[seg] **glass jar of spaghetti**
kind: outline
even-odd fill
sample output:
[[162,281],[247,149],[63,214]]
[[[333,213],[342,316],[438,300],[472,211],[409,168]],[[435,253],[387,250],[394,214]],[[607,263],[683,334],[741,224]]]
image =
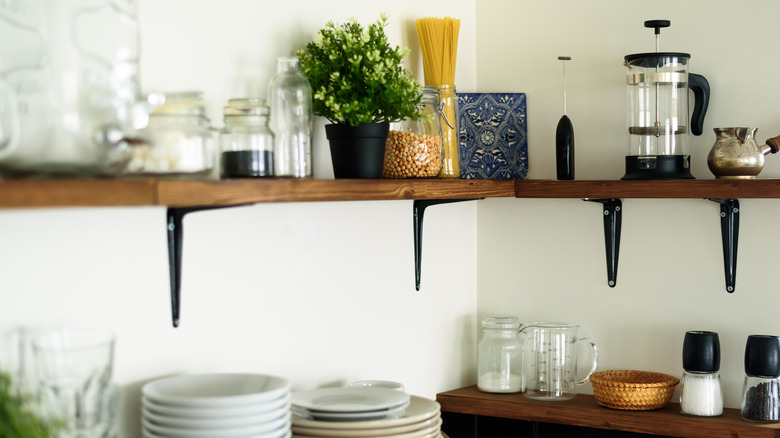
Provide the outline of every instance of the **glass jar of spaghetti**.
[[442,136],[440,118],[441,109],[437,90],[431,86],[426,86],[423,90],[421,117],[417,120],[406,119],[400,122],[391,124],[386,146],[383,173],[384,178],[428,178],[438,176],[442,166]]

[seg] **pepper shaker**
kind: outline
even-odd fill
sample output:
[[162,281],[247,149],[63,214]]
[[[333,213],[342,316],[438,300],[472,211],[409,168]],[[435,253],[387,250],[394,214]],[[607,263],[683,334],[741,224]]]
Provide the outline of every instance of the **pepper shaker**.
[[741,409],[741,417],[745,420],[761,422],[780,422],[780,337],[767,335],[750,335],[746,343],[744,363],[746,375],[743,386]]
[[723,414],[723,397],[719,372],[720,360],[720,347],[718,334],[710,331],[688,331],[685,335],[682,355],[684,371],[682,381],[680,397],[680,410],[682,414],[694,416],[718,416]]

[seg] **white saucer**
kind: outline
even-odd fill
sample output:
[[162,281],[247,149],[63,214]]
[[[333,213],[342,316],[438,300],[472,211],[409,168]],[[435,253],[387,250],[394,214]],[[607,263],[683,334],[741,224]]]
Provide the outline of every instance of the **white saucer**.
[[438,416],[428,420],[408,425],[393,427],[370,429],[358,429],[342,430],[302,427],[293,425],[292,430],[294,434],[305,436],[332,437],[373,437],[393,436],[403,437],[405,433],[410,433],[426,435],[440,430],[442,419]]
[[405,413],[402,417],[395,419],[388,419],[361,421],[343,422],[318,421],[292,416],[292,426],[310,427],[324,429],[348,430],[361,429],[379,429],[383,428],[407,425],[431,419],[440,416],[440,406],[438,402],[426,398],[415,396],[411,396],[410,405],[406,408]]
[[295,406],[291,406],[291,412],[296,416],[309,419],[324,421],[366,421],[371,420],[394,419],[403,416],[410,402],[408,401],[394,408],[373,411],[359,412],[330,412],[310,411],[306,409]]
[[292,398],[292,406],[303,408],[311,412],[323,412],[332,413],[339,412],[348,413],[376,411],[394,408],[409,401],[411,396],[404,392],[386,388],[374,387],[341,387],[337,388],[323,388],[293,393]]

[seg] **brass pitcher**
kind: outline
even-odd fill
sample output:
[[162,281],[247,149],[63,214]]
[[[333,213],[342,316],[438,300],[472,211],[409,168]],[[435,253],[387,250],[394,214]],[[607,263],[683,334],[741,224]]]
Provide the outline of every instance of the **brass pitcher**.
[[729,127],[727,128],[714,128],[716,140],[708,156],[707,162],[710,170],[718,179],[753,179],[762,171],[765,161],[764,156],[770,153],[777,153],[780,149],[780,136],[768,139],[764,145],[759,146],[755,139],[757,128],[739,127]]

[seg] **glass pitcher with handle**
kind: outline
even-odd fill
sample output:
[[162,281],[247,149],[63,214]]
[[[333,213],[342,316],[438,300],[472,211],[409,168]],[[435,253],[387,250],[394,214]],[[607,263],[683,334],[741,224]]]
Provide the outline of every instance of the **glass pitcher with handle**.
[[[595,371],[597,364],[597,345],[589,338],[577,338],[578,325],[562,322],[529,322],[521,325],[519,332],[524,338],[525,348],[523,374],[526,391],[524,395],[531,399],[545,401],[561,401],[573,399],[577,392],[577,386],[588,381],[589,376]],[[580,342],[587,343],[592,348],[593,360],[589,371],[583,379],[577,379],[577,347]]]
[[47,175],[93,175],[117,173],[130,158],[130,146],[139,141],[137,130],[146,126],[150,110],[164,98],[160,93],[141,98],[139,80],[139,26],[136,10],[136,0],[27,0],[0,3],[0,32],[4,37],[0,42],[0,173],[6,176]]

